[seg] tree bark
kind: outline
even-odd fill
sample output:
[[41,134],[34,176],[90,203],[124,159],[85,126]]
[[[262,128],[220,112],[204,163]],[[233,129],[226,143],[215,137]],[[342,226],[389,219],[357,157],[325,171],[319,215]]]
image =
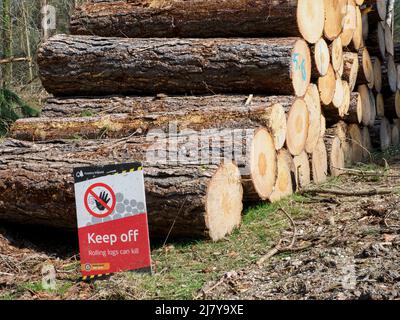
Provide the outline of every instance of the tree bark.
[[[76,228],[76,219],[72,172],[74,167],[109,164],[121,161],[143,160],[143,141],[134,140],[101,142],[95,141],[58,142],[37,144],[12,140],[7,140],[0,145],[2,157],[0,163],[0,219],[25,224],[38,224],[70,229]],[[214,240],[220,239],[239,225],[242,208],[242,190],[239,171],[235,165],[227,163],[224,167],[217,164],[202,165],[196,164],[174,165],[145,165],[145,184],[151,237],[165,237],[172,227],[171,235],[177,237],[193,237],[206,236]],[[211,191],[219,201],[221,208],[209,197]],[[221,221],[221,213],[224,217],[224,225],[220,225],[215,221]]]
[[307,1],[271,0],[232,0],[228,1],[210,0],[174,0],[158,1],[142,0],[140,1],[124,1],[104,3],[90,3],[77,8],[71,20],[71,33],[78,35],[96,35],[108,37],[114,36],[136,38],[166,37],[197,38],[224,37],[262,37],[271,36],[275,37],[300,36],[313,43],[317,41],[322,34],[324,23],[324,5],[323,0],[314,0],[313,6],[307,6]]
[[310,51],[305,41],[298,38],[260,39],[136,39],[104,38],[89,36],[75,36],[57,35],[42,45],[38,53],[38,61],[41,80],[48,92],[58,96],[128,94],[152,94],[163,93],[186,94],[245,93],[294,94],[300,96],[304,95],[310,81],[311,67]]

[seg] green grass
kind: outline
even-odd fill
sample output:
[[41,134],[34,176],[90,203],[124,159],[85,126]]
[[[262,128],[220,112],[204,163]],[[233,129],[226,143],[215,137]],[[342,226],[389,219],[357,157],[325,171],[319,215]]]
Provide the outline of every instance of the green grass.
[[[193,299],[204,284],[212,280],[217,280],[226,272],[243,268],[256,261],[274,245],[280,236],[282,230],[290,225],[289,221],[278,209],[282,207],[294,218],[303,217],[310,213],[304,211],[300,204],[305,198],[295,195],[276,204],[265,204],[249,208],[244,216],[241,228],[223,241],[217,242],[203,241],[185,242],[177,243],[153,250],[152,257],[156,265],[156,271],[153,276],[134,273],[123,273],[125,283],[130,283],[130,288],[134,288],[133,297],[143,299]],[[123,296],[127,289],[122,287],[114,289],[112,298]],[[108,282],[97,281],[96,285],[98,289],[107,288]]]

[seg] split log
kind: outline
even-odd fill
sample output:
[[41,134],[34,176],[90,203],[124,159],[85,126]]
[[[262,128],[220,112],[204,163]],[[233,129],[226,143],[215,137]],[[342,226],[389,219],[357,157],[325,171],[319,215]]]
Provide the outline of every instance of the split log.
[[269,199],[272,203],[279,201],[288,196],[292,195],[295,189],[296,180],[295,179],[295,175],[294,171],[295,171],[293,159],[289,152],[285,149],[281,149],[278,153],[277,158],[277,163],[278,171],[277,178],[274,190]]
[[[60,99],[50,99],[44,109],[44,115],[59,115],[63,117],[53,118],[31,118],[18,120],[11,128],[11,137],[22,140],[37,141],[75,138],[79,137],[87,139],[110,138],[122,138],[133,134],[140,135],[147,134],[149,130],[155,129],[164,131],[167,135],[172,124],[175,130],[193,129],[197,131],[214,128],[254,128],[260,126],[267,127],[273,136],[276,149],[281,149],[285,144],[287,128],[286,123],[286,113],[296,98],[288,96],[253,97],[250,102],[246,96],[193,96],[191,97],[165,97],[158,99],[147,97],[123,97]],[[93,116],[85,117],[75,117],[88,111]]]
[[333,133],[328,131],[325,137],[325,144],[327,149],[329,173],[333,176],[336,177],[343,173],[343,168],[345,168],[345,158],[340,139]]
[[312,179],[315,184],[321,184],[326,182],[328,173],[328,156],[324,140],[321,136],[318,141],[318,142],[311,156],[311,167]]
[[321,126],[321,120],[320,122],[321,114],[321,107],[320,98],[317,86],[311,83],[305,95],[304,100],[306,103],[309,116],[309,122],[308,133],[305,146],[305,151],[312,154],[318,142],[320,136]]
[[[12,140],[7,140],[0,145],[2,156],[0,167],[0,219],[25,225],[37,224],[69,229],[76,229],[76,213],[74,197],[72,172],[74,167],[112,163],[116,161],[132,161],[132,159],[139,159],[135,147],[142,147],[128,141],[122,145],[114,141],[100,143],[96,141],[72,142],[60,142],[37,144]],[[145,183],[150,231],[151,237],[165,237],[171,229],[171,237],[197,237],[206,236],[213,240],[220,240],[240,225],[241,219],[243,190],[240,181],[240,172],[236,165],[228,162],[223,165],[154,165],[145,167]]]
[[309,159],[307,154],[304,150],[300,155],[294,157],[293,160],[295,168],[295,172],[296,186],[297,190],[300,190],[308,186],[311,182],[311,171]]
[[332,41],[338,37],[342,31],[343,27],[342,23],[344,20],[346,13],[347,0],[325,0],[325,19],[324,34],[327,39]]
[[343,61],[344,65],[342,79],[348,82],[349,83],[350,91],[352,92],[355,88],[358,75],[359,65],[358,57],[357,53],[345,52],[343,54]]
[[303,152],[307,141],[309,125],[309,115],[306,102],[303,99],[299,98],[295,100],[295,101],[289,111],[287,119],[287,129],[286,144],[289,151],[293,156],[296,156]]
[[330,63],[328,68],[327,75],[319,77],[318,82],[318,87],[320,94],[321,101],[324,105],[328,105],[332,102],[335,92],[336,82],[336,78],[335,73]]
[[371,142],[373,147],[378,149],[384,151],[390,147],[391,145],[392,129],[389,121],[386,117],[381,119],[377,119],[374,124],[370,129]]
[[350,146],[352,157],[352,163],[357,163],[362,161],[363,159],[363,144],[362,135],[360,127],[356,124],[350,124],[348,127],[348,131],[349,139],[351,147]]
[[196,38],[225,37],[264,37],[269,36],[278,37],[299,36],[304,38],[311,43],[315,43],[322,35],[325,17],[323,0],[299,0],[295,1],[283,0],[247,0],[243,1],[239,0],[222,1],[214,0],[174,0],[158,1],[145,0],[111,3],[89,3],[77,8],[72,16],[70,29],[72,34],[81,35],[95,35],[107,37],[117,36],[135,38],[167,37]]
[[330,55],[329,48],[326,42],[322,37],[321,39],[319,39],[317,43],[313,46],[312,51],[314,59],[314,64],[311,66],[316,69],[312,71],[312,75],[324,76],[327,74],[330,62]]
[[311,72],[310,49],[304,40],[296,38],[262,39],[137,39],[105,38],[90,36],[75,36],[57,35],[43,44],[38,52],[38,62],[42,83],[48,92],[58,96],[85,95],[137,94],[141,95],[162,93],[185,94],[247,93],[292,94],[303,97],[310,82]]

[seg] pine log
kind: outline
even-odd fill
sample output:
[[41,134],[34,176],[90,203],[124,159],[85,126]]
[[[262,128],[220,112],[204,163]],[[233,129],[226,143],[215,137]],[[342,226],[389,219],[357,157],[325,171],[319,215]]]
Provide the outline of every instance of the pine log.
[[355,33],[357,25],[357,20],[356,5],[354,1],[355,0],[348,0],[347,2],[346,13],[343,22],[343,28],[340,37],[343,46],[348,46],[351,42]]
[[393,32],[391,26],[390,26],[385,23],[384,29],[385,33],[385,45],[387,53],[393,56],[394,54],[394,45]]
[[361,12],[359,7],[356,7],[356,27],[351,44],[350,43],[350,48],[355,50],[356,51],[357,51],[362,47],[364,46],[363,29],[363,16]]
[[358,163],[362,161],[363,159],[363,144],[362,135],[360,127],[356,124],[350,124],[348,127],[349,140],[350,142],[352,154],[352,162],[354,163]]
[[43,44],[38,52],[38,62],[42,83],[48,92],[58,96],[86,95],[137,94],[155,94],[162,93],[185,94],[248,93],[291,94],[304,95],[310,81],[311,73],[311,64],[310,51],[306,42],[300,38],[255,39],[140,39],[105,38],[90,36],[77,36],[57,35]]
[[299,98],[295,100],[295,101],[289,111],[287,118],[287,128],[286,145],[290,153],[294,156],[298,155],[304,151],[307,140],[309,127],[309,115],[306,102],[303,99]]
[[364,42],[368,39],[369,35],[369,14],[367,13],[362,13],[362,35]]
[[397,68],[396,64],[392,55],[387,55],[385,63],[382,66],[382,92],[386,95],[388,95],[392,93],[395,93],[397,89]]
[[379,22],[372,28],[370,27],[369,37],[366,41],[366,46],[368,49],[371,55],[376,56],[378,56],[384,59],[386,55],[385,33],[385,29],[384,24],[383,22]]
[[309,116],[309,122],[308,133],[305,146],[305,151],[308,153],[312,153],[317,145],[320,136],[321,126],[321,120],[320,122],[321,114],[321,107],[320,98],[317,86],[311,83],[305,95],[304,100],[306,103]]
[[312,179],[315,184],[321,184],[326,182],[328,173],[328,157],[324,139],[320,137],[316,146],[311,156],[311,167]]
[[376,105],[377,117],[380,118],[384,117],[385,115],[385,100],[382,94],[380,93],[379,92],[376,96]]
[[362,142],[363,150],[362,157],[363,155],[363,160],[370,160],[371,158],[371,152],[373,148],[372,146],[370,134],[368,127],[364,127],[361,129],[362,137]]
[[361,85],[359,86],[358,87],[358,93],[359,93],[362,105],[362,119],[361,123],[366,126],[370,125],[371,119],[371,111],[372,107],[370,93],[368,87],[365,85]]
[[334,70],[334,71],[339,72],[340,68],[343,63],[343,48],[340,36],[333,41],[332,42],[329,47],[331,58],[332,66]]
[[318,75],[315,77],[324,76],[327,74],[330,63],[330,53],[329,48],[326,42],[323,38],[320,38],[316,44],[312,47],[312,55],[314,59],[314,62],[312,66],[313,70],[312,71],[312,75]]
[[309,159],[307,154],[304,150],[300,155],[294,157],[293,160],[295,168],[295,170],[296,190],[300,190],[303,189],[308,186],[311,182],[311,171]]
[[[83,138],[87,139],[110,138],[120,138],[135,134],[147,134],[149,130],[156,129],[168,133],[172,124],[176,130],[192,129],[197,131],[214,128],[254,128],[260,126],[267,127],[273,136],[276,149],[281,149],[285,144],[287,128],[286,123],[286,113],[296,98],[288,96],[254,97],[250,100],[245,96],[215,96],[183,97],[164,97],[160,98],[142,97],[123,97],[60,99],[50,99],[44,109],[43,115],[59,116],[55,118],[31,118],[18,120],[11,128],[11,137],[22,140],[37,141],[60,139]],[[76,117],[86,112],[91,113],[89,117]]]
[[343,72],[342,79],[348,82],[349,83],[350,91],[353,92],[356,85],[358,74],[359,68],[359,64],[358,57],[357,53],[348,52],[344,52],[343,55],[344,68]]
[[[37,144],[12,140],[7,140],[0,145],[2,158],[0,165],[0,219],[27,225],[37,224],[69,229],[76,229],[76,214],[74,197],[72,172],[74,167],[112,163],[119,161],[131,161],[140,157],[136,148],[143,148],[142,144],[138,145],[128,141],[119,144],[115,141],[100,143],[98,141],[60,142]],[[228,162],[224,165],[149,165],[145,167],[145,183],[150,231],[151,237],[165,237],[171,229],[171,237],[198,237],[205,236],[217,241],[230,233],[240,224],[242,208],[242,188],[239,170],[234,164]]]
[[232,37],[288,37],[292,36],[301,37],[314,44],[322,35],[325,15],[323,0],[299,0],[295,1],[287,0],[232,0],[228,1],[210,0],[169,0],[161,1],[144,0],[110,3],[94,3],[85,4],[77,8],[71,20],[70,32],[74,35],[95,35],[109,37],[149,38],[154,37],[166,38],[173,37],[189,38]]
[[327,39],[332,41],[338,37],[342,31],[343,27],[342,23],[344,20],[346,13],[347,0],[325,0],[325,19],[324,34]]
[[400,92],[398,89],[395,94],[393,94],[385,99],[384,113],[386,118],[391,119],[400,118]]
[[328,70],[326,75],[324,76],[319,77],[318,82],[318,87],[322,104],[327,105],[328,105],[332,102],[335,92],[336,82],[336,78],[335,73],[330,63],[328,69]]
[[379,58],[375,57],[371,57],[371,60],[373,64],[374,83],[374,88],[375,92],[380,93],[382,90],[382,66]]
[[[338,107],[334,104],[335,98],[330,105],[324,106],[323,111],[325,117],[328,123],[329,124],[333,124],[341,120],[349,118],[348,117],[351,101],[351,95],[348,83],[345,81],[341,80],[341,87],[340,85],[341,90],[340,94],[342,95],[342,104]],[[355,112],[352,109],[351,112]]]
[[274,190],[269,199],[272,203],[277,202],[293,194],[296,184],[295,175],[294,171],[295,171],[293,159],[289,152],[285,149],[281,149],[278,153],[277,158],[277,163],[278,171],[277,178]]
[[341,149],[343,150],[344,156],[345,165],[350,167],[353,163],[353,153],[351,141],[351,138],[348,130],[349,126],[344,122],[343,121],[339,121],[339,122],[330,128],[327,129],[326,132],[325,136],[336,136],[339,138],[340,142]]
[[398,126],[396,124],[392,124],[391,127],[392,131],[391,138],[391,145],[394,146],[398,146],[400,143],[400,132]]
[[336,177],[343,173],[343,168],[345,168],[345,158],[340,139],[332,132],[328,131],[325,136],[325,143],[327,151],[328,157],[328,162],[329,172],[332,176]]
[[367,84],[370,89],[372,89],[374,85],[374,77],[372,61],[368,51],[366,47],[359,49],[358,53],[359,65],[359,69],[356,83],[359,85],[363,84]]
[[390,147],[391,145],[392,129],[389,120],[385,118],[381,118],[383,119],[377,119],[374,124],[374,125],[370,127],[370,131],[371,141],[373,147],[378,149],[384,151]]

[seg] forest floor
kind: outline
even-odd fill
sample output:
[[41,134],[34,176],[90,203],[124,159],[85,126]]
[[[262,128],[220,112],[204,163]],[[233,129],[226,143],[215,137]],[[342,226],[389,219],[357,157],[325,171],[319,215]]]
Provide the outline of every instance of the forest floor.
[[[325,193],[295,195],[276,204],[268,204],[247,208],[241,228],[223,241],[216,243],[205,241],[189,241],[171,242],[166,245],[154,241],[152,251],[154,275],[123,273],[90,283],[80,282],[78,242],[76,234],[38,228],[34,230],[0,224],[0,299],[263,299],[400,299],[400,150],[392,150],[376,158],[373,165],[362,165],[355,167],[356,171],[330,180],[320,188],[339,191],[360,192],[371,190],[389,189],[390,193],[374,195],[337,195]],[[46,290],[42,283],[42,269],[44,265],[54,265],[56,272],[56,287],[52,290]],[[287,249],[272,252],[278,243]]]

